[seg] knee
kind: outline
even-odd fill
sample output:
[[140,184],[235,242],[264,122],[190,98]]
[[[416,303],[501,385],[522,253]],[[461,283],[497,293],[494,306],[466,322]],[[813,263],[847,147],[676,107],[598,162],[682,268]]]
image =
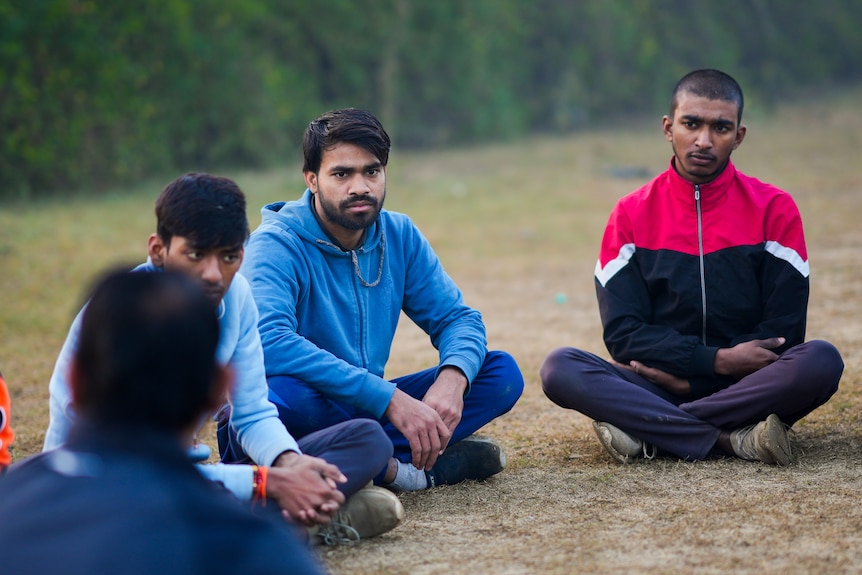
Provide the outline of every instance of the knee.
[[351,435],[362,443],[361,451],[367,455],[369,461],[380,462],[381,466],[386,464],[393,455],[393,447],[391,439],[389,438],[378,421],[366,418],[358,418],[348,422]]
[[814,373],[809,373],[809,378],[820,383],[820,386],[830,391],[830,395],[837,391],[838,385],[844,369],[844,363],[839,351],[833,344],[823,340],[812,340],[803,345],[809,346],[809,352],[815,360],[810,362],[810,370]]
[[539,373],[544,393],[549,397],[553,399],[560,388],[567,388],[571,386],[572,361],[572,353],[576,351],[574,348],[562,347],[551,351],[543,362]]
[[588,395],[587,382],[583,375],[584,370],[589,366],[592,355],[572,347],[563,347],[554,350],[546,357],[540,369],[540,377],[543,391],[548,398],[556,404],[567,408],[577,403],[579,397]]
[[523,375],[515,359],[508,353],[501,351],[488,351],[484,365],[494,370],[499,374],[497,378],[498,384],[495,394],[499,398],[501,403],[508,404],[509,409],[513,406],[522,395],[524,387],[524,380]]
[[792,387],[792,393],[809,396],[822,402],[832,396],[837,390],[840,379],[843,373],[844,363],[838,350],[833,344],[822,340],[811,340],[790,350],[795,352],[791,360],[795,366],[792,377],[788,378],[787,385]]

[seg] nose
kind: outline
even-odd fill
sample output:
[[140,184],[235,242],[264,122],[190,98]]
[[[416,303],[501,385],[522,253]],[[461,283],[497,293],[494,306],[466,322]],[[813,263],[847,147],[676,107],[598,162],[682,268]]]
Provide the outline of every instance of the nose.
[[709,128],[705,126],[705,127],[698,131],[695,144],[698,148],[705,149],[711,148],[711,134]]
[[208,283],[220,283],[222,280],[222,272],[219,259],[217,255],[213,254],[206,257],[202,260],[200,276],[201,280]]
[[349,193],[352,195],[367,195],[371,193],[371,187],[368,181],[366,176],[363,174],[357,174],[354,178],[350,187]]

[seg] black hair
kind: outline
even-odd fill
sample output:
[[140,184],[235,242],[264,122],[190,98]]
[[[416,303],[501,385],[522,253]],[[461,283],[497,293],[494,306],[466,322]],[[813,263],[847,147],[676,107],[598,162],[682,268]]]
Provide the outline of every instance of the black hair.
[[736,103],[738,110],[737,124],[741,122],[744,105],[744,100],[742,90],[736,80],[729,75],[721,71],[712,69],[702,69],[690,72],[678,81],[672,93],[670,107],[670,117],[673,118],[678,102],[678,94],[685,92],[690,93],[696,96],[703,97],[713,100],[721,100]]
[[347,108],[327,112],[318,117],[308,125],[303,138],[304,172],[319,173],[324,152],[339,143],[344,142],[356,145],[366,150],[375,156],[383,166],[387,166],[391,142],[389,136],[377,118],[369,112],[353,108]]
[[208,174],[188,173],[169,183],[156,200],[155,213],[157,220],[157,233],[168,247],[172,238],[178,236],[188,239],[193,246],[199,249],[241,248],[249,234],[245,196],[236,183],[227,178]]
[[75,361],[79,381],[75,386],[75,405],[81,415],[96,422],[150,427],[172,432],[184,430],[203,414],[212,400],[216,371],[216,351],[219,335],[219,326],[210,301],[194,281],[181,274],[169,272],[111,272],[98,282],[83,313]]

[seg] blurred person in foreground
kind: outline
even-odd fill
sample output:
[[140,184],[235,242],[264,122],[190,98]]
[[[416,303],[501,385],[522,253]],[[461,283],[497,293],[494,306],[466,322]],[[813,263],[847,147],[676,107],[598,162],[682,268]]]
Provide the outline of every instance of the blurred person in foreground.
[[220,329],[210,301],[193,281],[178,273],[144,274],[123,272],[109,275],[98,284],[84,312],[69,375],[77,416],[65,445],[14,464],[0,480],[0,569],[15,575],[61,573],[70,575],[118,572],[129,574],[324,573],[307,548],[274,505],[251,510],[220,486],[202,476],[187,456],[200,420],[220,405],[233,377],[230,368],[220,366],[215,358]]
[[669,115],[663,117],[663,131],[674,152],[668,169],[644,186],[619,200],[608,219],[595,272],[595,282],[605,342],[613,362],[570,346],[552,351],[540,369],[544,392],[553,402],[588,416],[603,447],[620,463],[654,456],[657,451],[686,460],[702,460],[714,453],[784,466],[793,460],[787,428],[829,399],[837,389],[844,363],[834,345],[818,340],[804,342],[809,291],[809,266],[800,213],[790,194],[739,172],[729,158],[747,135],[742,123],[743,94],[735,79],[717,70],[698,70],[685,75],[673,89]]
[[[514,358],[502,351],[487,351],[485,329],[480,313],[465,304],[460,290],[445,270],[430,244],[406,215],[383,210],[390,139],[378,120],[368,112],[351,108],[327,112],[310,123],[303,140],[305,192],[299,200],[264,206],[261,225],[250,237],[242,270],[249,279],[260,313],[260,328],[271,398],[289,431],[300,437],[331,425],[366,417],[380,421],[394,448],[394,457],[381,469],[374,482],[396,491],[411,491],[469,480],[483,480],[503,470],[506,456],[496,441],[471,434],[512,408],[523,391],[523,378]],[[439,364],[421,372],[388,380],[383,375],[401,312],[426,332],[439,353]]]
[[[201,471],[215,481],[219,481],[243,500],[274,498],[290,520],[312,527],[312,543],[354,542],[395,528],[404,512],[396,496],[380,488],[365,487],[392,453],[380,424],[367,418],[327,428],[298,442],[286,431],[273,404],[268,401],[261,344],[257,326],[258,314],[246,280],[238,273],[249,231],[244,194],[232,179],[194,172],[180,177],[168,184],[155,202],[156,230],[148,239],[148,261],[134,269],[139,272],[178,271],[190,276],[203,287],[218,320],[221,334],[217,352],[218,361],[234,370],[236,381],[227,396],[223,411],[229,414],[218,434],[224,458],[240,465],[201,465]],[[57,361],[50,383],[50,422],[43,449],[53,449],[63,444],[77,415],[68,380],[71,359],[77,347],[80,313],[72,326]],[[207,447],[197,444],[198,458],[204,461],[209,455]],[[233,451],[226,454],[227,435],[234,436]]]
[[12,459],[10,449],[14,441],[15,436],[10,422],[11,412],[11,399],[5,382],[0,372],[0,474],[11,464]]

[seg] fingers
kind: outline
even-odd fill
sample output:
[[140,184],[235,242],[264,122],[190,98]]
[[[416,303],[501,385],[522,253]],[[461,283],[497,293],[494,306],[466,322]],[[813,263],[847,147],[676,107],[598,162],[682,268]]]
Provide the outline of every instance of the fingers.
[[347,478],[336,466],[327,463],[321,466],[318,470],[321,476],[333,489],[337,489],[337,484],[342,484],[346,482]]
[[440,450],[441,440],[435,428],[431,430],[424,428],[418,433],[418,440],[415,447],[412,449],[413,463],[417,469],[422,469],[429,470],[436,458]]
[[772,349],[782,346],[786,341],[786,337],[773,337],[757,340],[753,340],[736,345],[739,346],[753,346],[765,349]]
[[[444,425],[438,425],[437,431],[440,437],[440,441],[441,445],[437,455],[441,455],[447,447],[455,428],[461,419],[459,418],[452,423],[444,423]],[[434,459],[436,460],[436,455]]]

